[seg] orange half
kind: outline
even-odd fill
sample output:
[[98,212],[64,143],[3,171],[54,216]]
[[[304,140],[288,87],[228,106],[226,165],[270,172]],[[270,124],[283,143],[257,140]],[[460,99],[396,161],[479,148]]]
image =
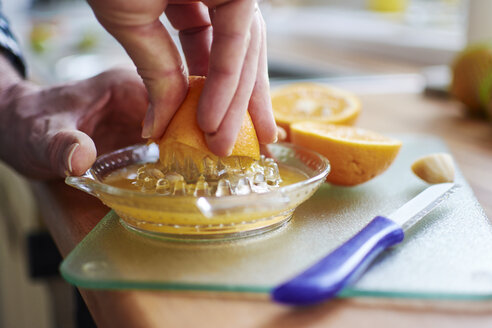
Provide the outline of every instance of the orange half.
[[399,140],[387,137],[372,131],[349,126],[336,125],[312,122],[299,122],[291,125],[291,130],[292,142],[297,145],[316,151],[325,156],[330,161],[331,167],[331,171],[327,178],[328,182],[339,185],[351,186],[360,184],[370,180],[382,173],[389,167],[396,157],[402,144]]
[[303,121],[313,121],[334,124],[352,125],[357,118],[361,110],[360,100],[350,92],[332,87],[327,85],[312,83],[294,83],[279,88],[272,91],[272,103],[275,119],[278,125],[287,131],[287,139],[290,140],[290,124]]
[[[163,136],[159,141],[160,159],[163,164],[170,160],[170,157],[187,158],[193,159],[196,163],[200,163],[202,159],[208,156],[212,160],[217,161],[218,157],[213,154],[209,149],[206,142],[204,133],[200,128],[197,121],[197,109],[199,100],[206,78],[199,76],[189,76],[189,89],[186,97],[170,122]],[[260,156],[259,144],[254,126],[248,112],[246,114],[236,140],[231,156],[247,157],[258,160]]]

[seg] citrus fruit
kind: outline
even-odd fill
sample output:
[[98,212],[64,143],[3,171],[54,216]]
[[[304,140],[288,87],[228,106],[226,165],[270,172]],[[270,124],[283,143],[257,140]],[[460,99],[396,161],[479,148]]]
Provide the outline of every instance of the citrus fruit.
[[361,107],[360,102],[356,96],[350,92],[335,88],[326,85],[314,83],[294,83],[282,87],[272,91],[272,103],[275,119],[278,125],[287,131],[287,140],[290,140],[290,124],[302,121],[314,121],[326,123],[349,125],[353,124],[360,113]]
[[328,182],[339,185],[351,186],[360,184],[373,178],[385,171],[390,165],[396,157],[401,146],[401,142],[397,140],[387,137],[371,131],[354,127],[313,122],[299,122],[291,125],[291,132],[292,142],[297,145],[316,151],[325,156],[330,161],[331,167],[331,171],[327,178]]
[[[177,158],[179,160],[187,158],[191,158],[194,162],[200,166],[203,158],[207,157],[215,162],[219,159],[209,149],[206,142],[204,134],[200,128],[197,121],[197,109],[199,100],[206,78],[199,76],[189,76],[189,89],[187,95],[170,122],[164,134],[158,143],[160,152],[160,161],[165,165],[173,156],[173,160]],[[259,145],[254,126],[248,113],[247,112],[234,145],[231,156],[247,157],[258,160],[260,156]]]
[[452,81],[450,90],[452,95],[466,106],[468,111],[472,114],[476,114],[483,115],[490,104],[492,89],[492,44],[483,43],[469,46],[458,55],[452,64]]

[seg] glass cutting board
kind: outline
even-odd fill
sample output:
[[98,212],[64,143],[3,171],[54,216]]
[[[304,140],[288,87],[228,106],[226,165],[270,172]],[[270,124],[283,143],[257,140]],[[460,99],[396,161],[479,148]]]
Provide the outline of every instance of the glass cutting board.
[[[426,136],[397,136],[405,142],[399,155],[388,171],[367,183],[356,187],[336,187],[325,183],[316,194],[297,209],[291,222],[279,229],[261,236],[228,242],[200,243],[173,242],[150,238],[125,229],[114,212],[110,212],[65,259],[61,267],[62,274],[67,281],[82,288],[191,290],[267,293],[275,286],[304,270],[357,232],[375,216],[389,214],[427,186],[412,174],[409,166],[418,157],[435,152],[447,151],[445,145],[438,139]],[[456,299],[492,299],[492,226],[458,169],[457,182],[461,187],[436,209],[407,233],[404,242],[383,253],[356,284],[345,289],[341,297],[370,296]]]

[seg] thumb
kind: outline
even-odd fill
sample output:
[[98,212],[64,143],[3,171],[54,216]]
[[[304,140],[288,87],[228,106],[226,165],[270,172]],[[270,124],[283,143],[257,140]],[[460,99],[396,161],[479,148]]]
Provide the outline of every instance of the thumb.
[[52,168],[58,175],[63,176],[71,175],[78,176],[83,174],[91,167],[95,160],[97,154],[95,145],[92,139],[86,134],[78,130],[72,129],[65,129],[57,132],[48,138],[47,155]]

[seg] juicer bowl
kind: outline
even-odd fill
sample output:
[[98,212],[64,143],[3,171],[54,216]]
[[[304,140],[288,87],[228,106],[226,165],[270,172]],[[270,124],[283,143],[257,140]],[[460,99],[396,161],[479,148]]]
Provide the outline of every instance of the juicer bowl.
[[155,144],[145,145],[137,145],[118,150],[98,157],[92,167],[81,177],[67,177],[65,181],[69,185],[95,196],[118,214],[122,222],[127,228],[153,236],[169,239],[198,240],[212,240],[237,238],[259,234],[279,227],[289,221],[296,207],[309,198],[323,183],[330,170],[329,161],[318,153],[287,143],[267,145],[263,151],[266,156],[274,159],[277,164],[297,171],[305,175],[305,179],[264,193],[253,193],[245,195],[232,195],[220,197],[168,196],[115,187],[104,182],[104,178],[116,170],[135,164],[155,163],[159,158],[159,149]]

